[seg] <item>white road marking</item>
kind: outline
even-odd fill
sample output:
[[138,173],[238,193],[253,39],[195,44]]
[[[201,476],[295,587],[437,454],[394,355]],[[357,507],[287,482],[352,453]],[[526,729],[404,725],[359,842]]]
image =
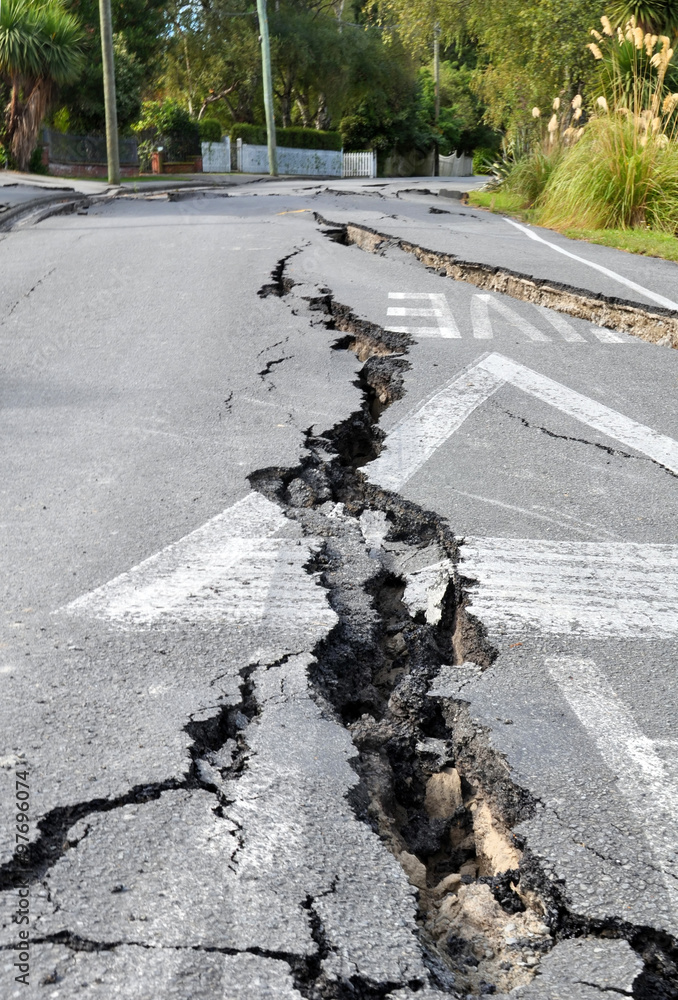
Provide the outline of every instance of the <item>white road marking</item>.
[[264,620],[281,627],[314,624],[332,627],[338,620],[327,604],[324,592],[304,569],[314,542],[301,538],[300,533],[276,505],[254,491],[193,532],[95,590],[77,599],[61,610],[70,614],[86,614],[127,627],[171,627],[187,622],[210,624],[258,624]]
[[559,541],[475,537],[465,539],[461,549],[462,561],[459,568],[462,575],[478,581],[478,586],[471,589],[470,611],[492,631],[520,636],[529,628],[545,634],[556,634],[654,639],[671,639],[678,635],[678,545],[603,542]]
[[639,343],[638,338],[626,336],[612,330],[594,325],[590,328],[593,335],[600,341],[604,343],[629,343],[627,342]]
[[470,310],[474,338],[479,339],[493,339],[493,331],[487,305],[478,294],[472,296]]
[[504,377],[506,381],[598,431],[646,455],[659,464],[678,474],[678,442],[643,425],[604,405],[499,354],[493,354],[480,362],[480,367]]
[[561,335],[565,341],[586,343],[585,338],[579,334],[563,316],[563,315],[555,311],[539,305],[534,306],[539,312]]
[[678,442],[498,353],[492,353],[461,373],[416,410],[403,417],[388,434],[382,454],[364,469],[371,482],[396,492],[422,467],[434,453],[461,425],[472,412],[505,383],[522,390],[613,439],[647,456],[662,466],[678,474]]
[[546,665],[573,713],[579,720],[598,749],[605,764],[618,780],[618,791],[627,801],[632,811],[642,822],[645,835],[655,859],[661,869],[673,912],[678,913],[677,882],[678,874],[676,825],[678,821],[678,787],[655,748],[656,744],[642,732],[633,716],[592,661],[573,657],[553,657],[546,660]]
[[389,299],[402,301],[409,300],[426,302],[428,306],[416,307],[402,307],[390,306],[387,311],[388,317],[406,317],[435,318],[439,321],[437,327],[425,326],[388,326],[387,330],[394,332],[402,332],[424,337],[460,338],[461,335],[449,307],[446,296],[442,293],[402,292],[389,292]]
[[434,453],[461,425],[472,412],[501,386],[504,380],[493,373],[482,369],[478,364],[460,374],[418,409],[404,418],[388,435],[384,452],[364,469],[370,480],[386,489],[397,491]]
[[479,339],[488,339],[492,337],[492,330],[489,309],[491,307],[513,326],[522,332],[531,340],[537,342],[549,342],[551,338],[540,331],[517,313],[501,298],[488,294],[474,294],[471,305],[471,313],[475,337]]
[[554,250],[605,275],[648,298],[659,305],[672,310],[678,310],[678,303],[644,287],[602,265],[579,256],[562,247],[548,241],[530,229],[506,217],[504,221],[517,228],[530,238],[543,244]]

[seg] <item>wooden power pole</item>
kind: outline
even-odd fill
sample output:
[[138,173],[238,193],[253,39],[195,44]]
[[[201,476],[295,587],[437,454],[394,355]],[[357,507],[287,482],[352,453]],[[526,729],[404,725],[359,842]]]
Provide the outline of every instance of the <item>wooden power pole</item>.
[[270,175],[277,176],[277,159],[276,134],[274,114],[270,46],[267,13],[266,0],[257,0],[257,5],[262,55],[263,85],[267,133],[269,168]]
[[111,5],[111,0],[99,0],[103,69],[108,170],[108,183],[117,186],[120,182],[119,145],[117,116],[112,24]]

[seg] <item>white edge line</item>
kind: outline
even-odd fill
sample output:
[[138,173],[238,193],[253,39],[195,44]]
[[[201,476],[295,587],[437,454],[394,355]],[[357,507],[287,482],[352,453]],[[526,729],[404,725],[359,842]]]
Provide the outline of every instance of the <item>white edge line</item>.
[[602,273],[650,299],[659,305],[672,310],[678,310],[678,303],[654,292],[597,263],[581,257],[556,244],[550,242],[526,227],[508,218],[503,220],[518,229],[530,238],[543,244],[566,256]]

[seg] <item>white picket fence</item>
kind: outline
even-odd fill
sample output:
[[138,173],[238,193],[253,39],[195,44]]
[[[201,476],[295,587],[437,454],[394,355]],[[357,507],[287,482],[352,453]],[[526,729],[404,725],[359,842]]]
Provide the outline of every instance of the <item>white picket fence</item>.
[[343,153],[342,177],[349,178],[355,178],[360,177],[373,178],[377,178],[377,154],[373,151],[364,151],[362,152],[353,152]]
[[216,173],[231,172],[231,153],[230,136],[225,136],[221,142],[201,142],[202,152],[203,172]]

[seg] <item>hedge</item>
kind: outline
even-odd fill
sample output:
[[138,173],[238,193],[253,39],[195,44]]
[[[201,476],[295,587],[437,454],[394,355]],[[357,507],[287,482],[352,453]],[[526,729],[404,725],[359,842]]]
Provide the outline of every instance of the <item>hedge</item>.
[[200,138],[202,142],[220,142],[224,131],[220,123],[217,119],[206,117],[208,118],[201,119],[198,123]]
[[[281,147],[311,149],[334,150],[342,150],[342,141],[340,133],[304,128],[278,128],[276,132],[277,145]],[[230,133],[232,144],[238,139],[242,139],[244,143],[259,145],[267,145],[267,135],[265,127],[243,123],[233,125]]]

